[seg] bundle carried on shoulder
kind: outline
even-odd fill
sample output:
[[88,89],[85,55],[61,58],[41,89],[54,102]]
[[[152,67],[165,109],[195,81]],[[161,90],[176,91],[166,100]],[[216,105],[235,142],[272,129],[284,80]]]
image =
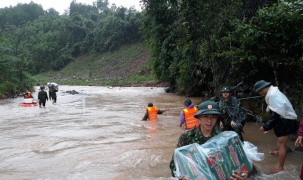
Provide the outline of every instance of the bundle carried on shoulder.
[[52,82],[48,82],[47,84],[48,88],[56,92],[58,92],[59,88],[59,85],[56,83]]
[[231,176],[234,171],[239,171],[247,174],[251,171],[253,166],[252,163],[253,160],[263,160],[264,154],[255,152],[256,148],[249,142],[249,149],[242,143],[237,134],[233,131],[225,131],[215,136],[202,145],[195,143],[175,149],[174,158],[176,169],[175,173],[176,177],[181,177],[186,176],[191,179],[208,180],[223,180],[227,179]]

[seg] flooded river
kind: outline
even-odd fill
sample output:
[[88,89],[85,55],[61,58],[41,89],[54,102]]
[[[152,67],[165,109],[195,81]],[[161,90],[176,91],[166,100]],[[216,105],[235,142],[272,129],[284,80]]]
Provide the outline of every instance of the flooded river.
[[[83,86],[60,86],[56,105],[47,100],[46,108],[32,107],[21,107],[22,98],[0,100],[0,113],[1,117],[0,124],[0,179],[7,180],[27,180],[31,179],[64,180],[103,180],[107,179],[114,180],[130,180],[134,179],[143,180],[158,180],[177,179],[172,177],[168,166],[178,139],[182,131],[179,127],[179,114],[182,108],[185,97],[165,93],[163,88],[139,87],[105,87]],[[276,138],[272,132],[266,135],[261,134],[258,130],[259,126],[254,123],[246,123],[244,139],[258,146],[260,152],[265,152],[265,160],[255,163],[261,170],[273,167],[278,161],[276,156],[269,155],[269,151],[276,146]],[[248,179],[282,179],[299,179],[299,173],[303,159],[303,152],[293,151],[288,154],[286,162],[286,170],[274,175],[266,175],[262,173]],[[142,121],[148,101],[152,102],[160,109],[170,109],[160,116],[157,122]],[[191,98],[194,103],[200,103],[202,98]],[[288,144],[290,148],[294,149],[294,141],[290,140]],[[74,90],[80,93],[72,95],[65,92]],[[33,95],[37,97],[38,87]]]

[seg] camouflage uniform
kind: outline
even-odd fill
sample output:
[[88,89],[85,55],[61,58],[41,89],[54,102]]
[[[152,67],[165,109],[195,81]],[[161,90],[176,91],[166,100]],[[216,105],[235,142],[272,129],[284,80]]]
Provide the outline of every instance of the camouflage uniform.
[[[243,132],[243,128],[245,124],[246,116],[243,110],[242,106],[240,102],[236,97],[232,96],[230,96],[226,102],[224,99],[225,98],[221,98],[219,102],[219,105],[220,109],[224,114],[220,119],[224,126],[223,131],[226,131],[231,130],[236,132],[241,140],[243,141],[242,132]],[[236,124],[235,128],[231,126],[231,121],[233,120]]]
[[[178,141],[177,148],[188,145],[193,143],[197,143],[201,145],[203,144],[212,137],[220,133],[221,132],[218,127],[215,126],[213,130],[212,135],[208,137],[204,137],[201,131],[201,130],[200,126],[188,131],[187,131],[181,135]],[[173,154],[172,159],[170,162],[170,167],[172,175],[173,176],[175,176],[173,172],[177,170],[176,169],[174,161],[174,156]]]

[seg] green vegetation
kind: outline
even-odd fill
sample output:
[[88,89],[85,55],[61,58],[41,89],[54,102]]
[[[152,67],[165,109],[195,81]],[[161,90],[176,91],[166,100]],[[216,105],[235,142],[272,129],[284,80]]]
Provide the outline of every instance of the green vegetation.
[[158,81],[167,83],[170,87],[169,91],[177,92],[181,94],[212,97],[217,95],[222,86],[233,86],[243,81],[240,88],[245,96],[253,95],[252,86],[258,80],[263,79],[269,81],[278,86],[284,92],[292,96],[289,98],[299,106],[302,101],[301,93],[303,89],[302,77],[303,53],[303,0],[236,0],[232,1],[198,0],[187,0],[183,1],[173,0],[164,1],[156,0],[141,0],[144,8],[141,12],[121,7],[109,6],[108,0],[97,0],[91,5],[82,4],[75,1],[70,2],[70,11],[61,16],[53,8],[45,11],[36,3],[20,4],[14,7],[0,9],[0,92],[4,93],[5,86],[14,87],[17,92],[29,89],[32,85],[52,81],[62,84],[113,85],[131,85]]
[[150,69],[148,65],[148,60],[149,54],[148,50],[143,43],[134,43],[134,44],[121,47],[119,50],[102,54],[94,53],[90,53],[83,56],[78,57],[73,61],[69,63],[66,67],[59,71],[55,71],[39,74],[33,77],[36,81],[36,84],[45,84],[52,81],[56,82],[60,84],[75,85],[109,85],[114,86],[131,85],[129,86],[153,82],[157,80],[153,76]]
[[[278,1],[274,0],[258,1],[247,0],[241,1],[222,1],[206,0],[176,1],[142,0],[146,10],[144,18],[143,34],[151,50],[152,67],[158,80],[167,81],[183,93],[191,95],[207,94],[211,96],[217,95],[221,87],[225,85],[233,86],[243,81],[243,90],[251,92],[252,85],[258,80],[263,79],[272,82],[280,87],[282,91],[286,90],[295,96],[301,97],[302,87],[303,40],[303,5],[302,0],[290,0]],[[290,79],[288,74],[293,74]]]
[[[127,9],[126,8],[113,6],[109,7],[107,0],[98,0],[91,5],[88,5],[71,1],[69,9],[71,10],[61,15],[53,9],[43,10],[41,6],[32,2],[28,4],[19,4],[14,7],[0,9],[0,86],[5,86],[10,83],[15,85],[16,93],[30,90],[35,83],[29,74],[34,75],[51,72],[58,72],[74,62],[83,59],[88,66],[82,66],[88,68],[87,72],[83,69],[79,69],[80,74],[74,76],[82,76],[87,81],[92,82],[93,77],[100,79],[96,73],[102,63],[88,62],[95,58],[91,56],[103,56],[104,53],[113,52],[119,49],[123,46],[141,42],[141,36],[139,32],[142,14],[131,8]],[[70,80],[76,83],[80,83],[82,79],[78,77]],[[5,97],[9,97],[15,94],[1,91]],[[120,58],[113,59],[113,64],[123,65],[123,63],[117,62]],[[60,75],[68,74],[68,69]],[[105,59],[109,56],[114,56],[115,54],[110,55],[106,55]],[[112,67],[113,71],[120,68]],[[129,59],[124,58],[125,64]],[[91,73],[90,78],[85,77]],[[135,58],[135,55],[129,55]],[[128,77],[132,75],[128,73]]]

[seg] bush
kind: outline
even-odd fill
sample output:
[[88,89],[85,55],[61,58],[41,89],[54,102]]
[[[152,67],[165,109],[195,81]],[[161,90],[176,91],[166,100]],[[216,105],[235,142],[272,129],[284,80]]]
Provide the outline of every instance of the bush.
[[16,89],[17,86],[14,84],[10,82],[3,82],[5,83],[0,83],[0,93],[1,95],[2,93],[1,98],[13,97],[15,95]]

